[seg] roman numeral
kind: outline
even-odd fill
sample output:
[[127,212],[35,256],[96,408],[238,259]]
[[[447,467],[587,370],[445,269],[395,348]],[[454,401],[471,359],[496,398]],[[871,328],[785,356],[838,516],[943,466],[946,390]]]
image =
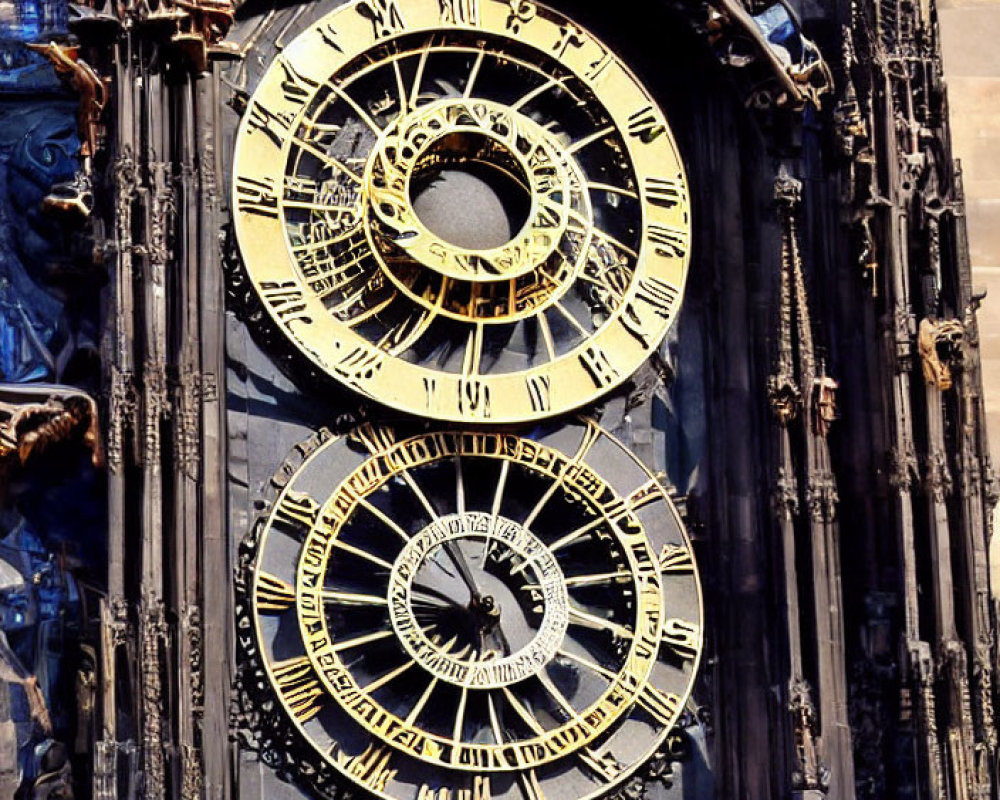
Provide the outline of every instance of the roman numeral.
[[277,219],[278,215],[277,207],[278,201],[273,180],[269,179],[259,180],[240,176],[236,176],[236,205],[239,212],[257,215]]
[[260,284],[260,293],[265,302],[271,307],[277,317],[285,326],[290,328],[293,322],[301,322],[305,324],[312,324],[312,318],[307,314],[304,294],[295,281],[283,281],[277,282],[265,281]]
[[337,40],[337,31],[328,23],[320,26],[319,31],[321,37],[326,45],[335,50],[342,53],[343,49],[339,44]]
[[320,509],[319,505],[312,497],[305,493],[289,490],[284,493],[274,511],[275,521],[298,528],[310,529],[315,525]]
[[694,569],[694,562],[692,554],[689,548],[684,545],[680,545],[666,544],[661,551],[659,558],[659,563],[661,571],[665,573],[693,573]]
[[473,775],[473,786],[468,789],[462,788],[456,789],[446,786],[435,789],[425,784],[419,788],[417,800],[491,800],[490,777],[482,775]]
[[347,380],[355,382],[370,381],[380,370],[386,358],[385,354],[362,346],[357,346],[339,359],[333,366],[334,371]]
[[446,23],[470,25],[479,25],[480,15],[479,0],[440,0],[441,16],[442,22]]
[[681,711],[681,699],[677,694],[664,692],[646,682],[637,699],[638,705],[663,725],[670,725]]
[[403,32],[406,27],[405,22],[399,9],[398,0],[363,0],[357,7],[358,12],[372,22],[375,39],[379,39],[387,37]]
[[374,425],[367,423],[356,429],[354,435],[361,444],[373,455],[385,452],[396,443],[396,437],[394,431],[388,427]]
[[316,81],[305,77],[295,69],[293,65],[281,57],[278,62],[285,74],[285,78],[281,82],[280,87],[283,95],[288,102],[298,106],[304,105],[319,85]]
[[437,382],[435,378],[429,377],[423,377],[423,384],[425,395],[425,405],[428,410],[432,407],[436,395],[437,387]]
[[687,232],[681,229],[661,224],[649,224],[647,237],[650,243],[654,245],[654,249],[657,254],[664,257],[683,257],[687,251]]
[[621,376],[617,369],[610,361],[606,352],[596,345],[590,345],[578,358],[598,388],[611,386]]
[[652,106],[649,105],[632,114],[628,119],[627,126],[627,131],[629,135],[640,140],[645,143],[650,143],[666,132],[665,125],[659,122]]
[[264,612],[282,612],[294,606],[296,598],[295,590],[292,585],[277,577],[265,572],[260,572],[257,578],[256,598],[258,610]]
[[483,381],[475,377],[464,375],[460,378],[458,389],[460,413],[464,416],[473,417],[489,418],[492,413],[490,387]]
[[533,411],[538,412],[546,412],[551,410],[551,377],[547,375],[532,375],[527,377],[526,382],[527,388]]
[[[679,292],[673,285],[659,277],[648,276],[643,278],[638,282],[636,292],[636,301],[640,301],[651,307],[656,315],[667,321],[671,318],[674,306]],[[634,304],[629,304],[628,312],[633,316],[637,316]]]
[[272,668],[274,679],[286,705],[300,724],[308,721],[321,711],[320,699],[325,695],[307,657],[303,656],[274,664]]
[[374,792],[382,792],[389,781],[395,777],[397,770],[390,768],[394,752],[388,747],[371,744],[359,755],[354,757],[344,755],[339,749],[332,754],[337,761],[347,774]]
[[681,619],[672,618],[664,621],[662,631],[662,642],[673,650],[676,654],[685,659],[692,660],[697,657],[700,647],[700,629],[697,624]]
[[683,183],[680,178],[671,179],[647,177],[644,182],[644,187],[647,200],[653,204],[669,208],[675,207],[687,199]]
[[250,104],[248,111],[248,126],[250,132],[260,131],[267,135],[276,146],[280,147],[293,122],[294,115],[287,112],[273,112],[256,101]]

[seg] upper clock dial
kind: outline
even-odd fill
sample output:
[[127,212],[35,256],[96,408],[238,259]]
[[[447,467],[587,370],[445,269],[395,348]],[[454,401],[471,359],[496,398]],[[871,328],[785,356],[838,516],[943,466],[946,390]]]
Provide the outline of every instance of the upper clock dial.
[[563,16],[526,0],[363,0],[346,4],[304,31],[270,64],[250,102],[237,136],[233,184],[236,232],[246,270],[272,320],[305,356],[330,375],[379,402],[418,415],[458,421],[513,422],[557,414],[587,403],[628,378],[663,337],[679,306],[687,265],[690,227],[685,177],[665,119],[638,81],[605,46]]
[[309,450],[299,468],[282,471],[284,487],[267,517],[254,529],[252,570],[246,579],[250,617],[239,629],[252,634],[263,694],[256,708],[280,708],[293,740],[323,760],[323,767],[387,800],[576,800],[607,795],[660,747],[684,708],[701,648],[701,595],[689,543],[661,483],[613,439],[588,420],[537,430],[533,439],[479,432],[406,433],[397,429],[367,427]]

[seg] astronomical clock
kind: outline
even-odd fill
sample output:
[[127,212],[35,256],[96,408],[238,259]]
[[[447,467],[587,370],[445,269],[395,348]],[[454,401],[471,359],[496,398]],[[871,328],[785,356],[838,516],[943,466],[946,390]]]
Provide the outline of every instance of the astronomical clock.
[[265,765],[262,787],[281,777],[309,795],[352,793],[394,800],[587,800],[620,793],[654,769],[667,770],[703,649],[701,593],[692,546],[666,480],[615,435],[622,421],[601,419],[658,350],[680,308],[692,233],[684,167],[665,114],[619,54],[569,15],[527,0],[356,0],[302,4],[277,17],[247,13],[230,35],[245,51],[227,78],[239,91],[227,177],[231,199],[230,284],[252,336],[246,359],[298,393],[255,439],[269,444],[246,452],[248,483],[271,487],[247,527],[240,558],[237,615],[243,716],[256,718]]
[[960,170],[951,159],[936,0],[0,0],[0,560],[0,798],[127,800],[853,800],[998,797],[997,612],[989,552],[1000,485],[987,446],[977,319]]

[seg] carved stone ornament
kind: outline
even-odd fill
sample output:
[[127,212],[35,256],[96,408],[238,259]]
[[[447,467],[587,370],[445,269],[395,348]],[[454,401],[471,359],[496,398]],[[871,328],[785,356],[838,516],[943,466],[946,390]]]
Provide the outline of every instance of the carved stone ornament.
[[819,109],[822,97],[834,88],[833,76],[818,47],[802,34],[801,25],[785,3],[775,3],[757,14],[751,14],[740,0],[709,0],[708,33],[723,62],[733,67],[744,68],[755,65],[758,71],[770,76],[775,87],[756,90],[749,100],[756,107],[774,106],[801,109],[808,105]]
[[820,757],[819,744],[820,729],[818,715],[812,700],[810,686],[805,680],[795,680],[790,684],[788,705],[793,719],[793,728],[796,768],[792,776],[792,787],[798,790],[816,790],[825,791],[829,786],[830,776]]
[[952,370],[961,366],[963,357],[963,347],[966,334],[965,328],[961,321],[954,319],[936,321],[925,317],[920,323],[918,334],[918,346],[923,365],[923,373],[926,383],[943,391],[951,390],[953,383]]
[[32,457],[59,443],[77,441],[90,451],[94,466],[101,466],[103,462],[97,406],[92,397],[69,387],[24,384],[0,385],[0,460],[11,458],[23,465]]

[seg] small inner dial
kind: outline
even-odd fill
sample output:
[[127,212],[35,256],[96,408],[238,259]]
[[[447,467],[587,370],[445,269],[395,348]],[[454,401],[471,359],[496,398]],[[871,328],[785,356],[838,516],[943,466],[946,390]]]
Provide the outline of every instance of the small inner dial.
[[690,226],[686,180],[669,128],[652,98],[615,54],[576,24],[538,3],[496,0],[353,0],[304,30],[282,50],[259,80],[237,134],[233,181],[234,223],[245,269],[270,319],[303,355],[336,379],[395,408],[437,419],[512,422],[558,414],[587,403],[628,378],[656,347],[677,313],[687,269]]
[[700,592],[689,543],[664,487],[629,452],[590,421],[577,421],[537,430],[533,439],[495,432],[410,432],[388,427],[362,427],[350,436],[308,448],[304,463],[285,477],[281,494],[256,536],[251,595],[255,651],[294,738],[322,758],[327,768],[387,800],[428,800],[469,791],[469,800],[574,800],[597,797],[625,779],[660,746],[684,708],[701,648]]
[[394,564],[389,585],[390,613],[396,634],[409,654],[426,670],[445,681],[461,687],[496,688],[512,685],[538,673],[553,657],[568,627],[568,600],[562,572],[555,557],[535,536],[513,521],[476,511],[437,519],[409,542]]

